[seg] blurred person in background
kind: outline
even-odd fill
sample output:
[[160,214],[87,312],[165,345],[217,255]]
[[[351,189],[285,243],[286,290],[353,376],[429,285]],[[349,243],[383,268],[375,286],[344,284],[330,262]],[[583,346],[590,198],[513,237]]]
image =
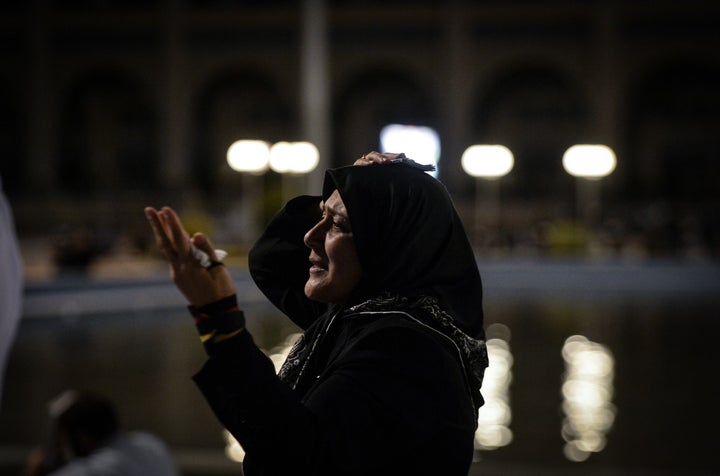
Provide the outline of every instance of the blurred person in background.
[[0,179],[0,326],[0,405],[2,401],[2,390],[5,370],[18,325],[21,315],[21,309],[23,286],[23,269],[21,256],[16,235],[12,211],[3,191],[1,177]]
[[249,269],[257,285],[274,304],[305,331],[277,375],[271,362],[255,345],[236,302],[234,282],[205,235],[188,235],[172,208],[145,208],[159,247],[170,264],[173,280],[187,299],[209,359],[194,378],[218,418],[245,449],[243,471],[247,476],[268,475],[364,475],[466,476],[473,458],[478,408],[483,404],[480,389],[487,360],[483,327],[481,279],[464,230],[445,187],[423,167],[402,155],[371,152],[349,166],[326,171],[322,196],[302,196],[290,201],[276,216],[249,253]]
[[91,393],[67,390],[51,401],[49,406],[50,424],[49,440],[46,449],[36,449],[28,458],[25,476],[179,476],[167,446],[159,439],[150,433],[137,431],[129,432],[121,430],[113,403],[105,397]]

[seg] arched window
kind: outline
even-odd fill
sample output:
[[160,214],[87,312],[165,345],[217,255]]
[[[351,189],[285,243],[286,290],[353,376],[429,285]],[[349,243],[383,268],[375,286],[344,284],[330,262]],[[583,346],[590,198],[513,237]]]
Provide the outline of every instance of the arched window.
[[87,195],[111,193],[124,190],[137,191],[150,190],[157,185],[157,156],[156,115],[145,93],[139,85],[115,72],[98,72],[86,76],[71,86],[64,98],[60,113],[60,131],[58,167],[57,175],[64,191],[77,195]]
[[25,122],[20,114],[21,109],[16,100],[21,96],[12,94],[11,89],[4,81],[0,81],[0,103],[0,150],[2,150],[3,158],[0,162],[0,176],[2,180],[2,189],[8,194],[22,193],[27,185],[23,182],[26,162],[25,131],[22,126]]
[[720,195],[718,184],[718,164],[720,160],[720,97],[720,68],[690,63],[678,63],[659,67],[642,77],[631,91],[627,126],[628,154],[634,159],[630,165],[628,189],[636,198],[655,200],[659,199],[692,200],[717,199]]
[[509,71],[496,78],[476,103],[472,120],[473,142],[478,143],[501,144],[510,148],[515,156],[515,167],[510,175],[503,180],[509,194],[525,198],[542,198],[565,197],[572,193],[569,189],[572,185],[572,181],[563,170],[561,161],[564,151],[571,145],[586,138],[587,112],[579,93],[570,80],[555,72],[542,68],[528,67]]
[[226,150],[233,142],[240,139],[257,139],[273,142],[281,140],[295,140],[296,128],[291,124],[289,108],[283,100],[279,89],[272,79],[262,74],[248,71],[231,71],[213,78],[198,94],[194,105],[193,130],[195,134],[193,150],[193,170],[198,188],[211,195],[216,194],[221,181],[221,174],[235,174],[226,163]]
[[334,151],[332,160],[334,166],[349,165],[355,157],[347,154],[361,154],[369,148],[379,148],[379,137],[381,129],[388,124],[404,124],[426,126],[437,128],[436,112],[432,98],[407,72],[381,68],[366,70],[358,74],[342,88],[334,101],[333,122]]

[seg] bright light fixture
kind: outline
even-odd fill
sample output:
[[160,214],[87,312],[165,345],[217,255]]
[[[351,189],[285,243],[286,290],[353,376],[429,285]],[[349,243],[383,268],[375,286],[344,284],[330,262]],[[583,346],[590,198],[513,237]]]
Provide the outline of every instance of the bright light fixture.
[[307,173],[315,169],[319,162],[319,152],[316,146],[309,142],[279,142],[270,147],[269,160],[270,168],[274,171],[280,173],[289,173],[300,174]]
[[[424,126],[392,124],[383,127],[380,133],[380,140],[382,152],[404,153],[407,157],[420,164],[428,164],[437,167],[440,156],[440,141],[437,133],[434,129]],[[431,172],[432,176],[436,176],[436,172]]]
[[463,170],[471,176],[492,179],[503,177],[511,171],[514,165],[514,158],[512,152],[506,147],[502,145],[472,145],[465,150],[461,158],[461,163]]
[[565,153],[562,160],[563,166],[570,175],[590,179],[598,179],[607,176],[613,172],[617,163],[616,156],[613,150],[609,146],[597,144],[595,145],[586,144],[572,145]]
[[226,157],[228,165],[234,170],[240,172],[246,172],[256,174],[262,174],[268,169],[270,147],[267,142],[259,140],[238,140],[230,145],[227,151]]

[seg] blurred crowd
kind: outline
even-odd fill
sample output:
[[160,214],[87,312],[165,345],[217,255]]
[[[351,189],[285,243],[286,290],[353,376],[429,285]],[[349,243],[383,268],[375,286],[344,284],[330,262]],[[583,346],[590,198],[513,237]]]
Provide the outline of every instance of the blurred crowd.
[[[630,260],[661,259],[700,260],[713,260],[720,257],[720,215],[716,209],[703,209],[679,211],[657,204],[634,210],[628,209],[599,220],[595,226],[564,216],[539,216],[521,220],[512,220],[512,215],[500,217],[497,224],[482,223],[474,224],[472,218],[464,220],[478,256],[600,258]],[[51,247],[51,265],[57,273],[80,275],[90,273],[93,265],[117,256],[132,257],[138,260],[151,260],[156,257],[150,236],[142,231],[134,233],[115,233],[91,227],[61,227],[46,246]],[[217,218],[208,215],[203,220],[210,233],[225,247],[233,249],[235,257],[243,255],[250,243],[223,230],[223,217]]]
[[602,220],[593,227],[571,219],[540,219],[528,224],[501,223],[498,227],[481,227],[474,235],[476,246],[479,252],[499,252],[511,255],[572,256],[602,257],[638,260],[656,258],[691,259],[715,259],[720,257],[720,222],[718,210],[697,210],[690,212],[675,212],[659,204],[635,212],[629,211]]

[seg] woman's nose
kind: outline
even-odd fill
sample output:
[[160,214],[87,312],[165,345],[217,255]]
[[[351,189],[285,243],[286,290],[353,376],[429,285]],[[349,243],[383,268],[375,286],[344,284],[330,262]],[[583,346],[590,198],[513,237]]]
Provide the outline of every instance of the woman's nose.
[[322,244],[324,236],[323,227],[322,228],[323,222],[322,220],[304,234],[304,242],[307,247],[313,249],[318,249]]

